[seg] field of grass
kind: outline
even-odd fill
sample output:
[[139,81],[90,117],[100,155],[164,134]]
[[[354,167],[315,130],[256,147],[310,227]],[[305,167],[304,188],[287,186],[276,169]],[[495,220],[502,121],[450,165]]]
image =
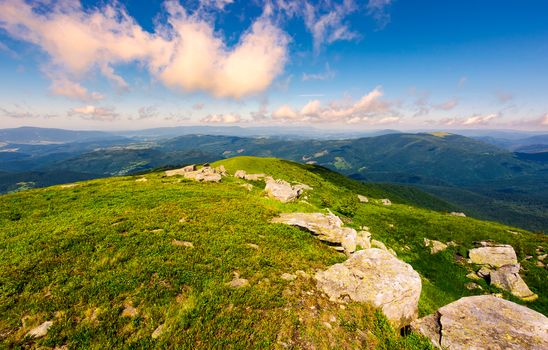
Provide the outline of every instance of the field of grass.
[[[301,165],[280,160],[241,157],[219,161],[231,172],[243,169],[313,186],[304,202],[285,204],[263,197],[263,182],[251,182],[255,187],[250,191],[241,186],[245,182],[228,176],[220,183],[198,183],[178,177],[165,177],[160,173],[86,181],[71,187],[56,186],[0,196],[0,348],[50,348],[66,345],[70,348],[186,348],[190,349],[231,348],[307,348],[430,349],[429,342],[413,334],[402,336],[390,327],[382,315],[365,305],[350,303],[344,307],[330,302],[316,290],[314,280],[306,277],[346,258],[307,233],[285,225],[268,223],[279,212],[332,210],[342,216],[350,227],[369,226],[374,238],[383,241],[423,276],[423,290],[419,307],[422,316],[462,296],[497,291],[483,283],[483,291],[468,291],[464,286],[465,276],[472,267],[458,263],[454,254],[464,254],[474,240],[489,239],[514,245],[520,261],[541,245],[548,250],[545,236],[492,223],[446,215],[444,202],[419,192],[407,193],[403,189],[364,185],[318,167]],[[523,260],[524,278],[540,299],[527,305],[548,315],[547,271]],[[423,237],[445,241],[452,240],[460,245],[433,256],[422,244]],[[26,335],[28,330],[48,320],[54,321],[46,337],[34,340]],[[250,281],[247,287],[231,288],[228,284],[236,274]],[[299,270],[305,271],[295,281],[281,279],[282,273],[294,273]],[[425,203],[431,198],[435,211],[410,205],[415,201]],[[391,198],[395,204],[389,207],[377,204],[375,198]],[[357,193],[371,197],[371,203],[358,203]],[[192,242],[193,248],[175,244],[179,242]],[[146,182],[135,181],[144,177]]]

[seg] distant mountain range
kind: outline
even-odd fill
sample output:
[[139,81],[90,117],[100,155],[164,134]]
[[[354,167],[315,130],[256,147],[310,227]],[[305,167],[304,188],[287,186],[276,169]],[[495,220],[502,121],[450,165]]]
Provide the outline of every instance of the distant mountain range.
[[[511,145],[489,136],[474,138],[445,133],[401,133],[391,130],[378,131],[379,136],[355,138],[318,139],[294,134],[289,136],[277,134],[248,137],[206,134],[236,132],[253,134],[265,130],[258,128],[195,127],[184,129],[153,129],[136,132],[118,133],[91,132],[28,128],[0,130],[0,192],[5,192],[105,176],[124,175],[193,163],[209,162],[238,155],[249,155],[265,157],[278,157],[300,162],[321,165],[362,181],[412,185],[451,203],[471,215],[536,230],[548,231],[548,152],[512,152]],[[512,145],[524,145],[528,142],[543,143],[547,135],[526,136],[521,139],[512,137]],[[177,133],[203,131],[204,133],[171,137]]]

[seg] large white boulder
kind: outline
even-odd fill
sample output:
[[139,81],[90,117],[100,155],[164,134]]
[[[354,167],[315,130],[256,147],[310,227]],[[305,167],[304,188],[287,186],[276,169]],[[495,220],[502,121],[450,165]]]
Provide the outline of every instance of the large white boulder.
[[506,265],[512,264],[517,264],[517,257],[515,252],[512,246],[508,245],[489,245],[476,248],[469,250],[469,257],[472,263],[483,265],[489,265],[495,267],[500,267]]
[[408,264],[401,261],[386,251],[380,249],[372,248],[355,252],[345,262],[333,265],[325,271],[321,271],[316,274],[317,286],[334,301],[344,301],[348,299],[353,301],[367,303],[376,308],[381,309],[393,326],[400,328],[409,324],[418,317],[418,304],[422,286],[419,274]]
[[411,324],[413,330],[422,334],[431,340],[433,344],[439,348],[451,350],[477,350],[490,349],[494,350],[519,349],[542,350],[548,349],[548,318],[543,315],[524,306],[490,295],[481,295],[462,298],[441,308],[435,313],[417,320]]

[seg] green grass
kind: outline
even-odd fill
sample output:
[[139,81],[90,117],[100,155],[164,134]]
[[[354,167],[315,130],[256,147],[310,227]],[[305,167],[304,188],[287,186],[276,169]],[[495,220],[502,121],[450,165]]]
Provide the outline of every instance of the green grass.
[[[220,184],[188,182],[180,177],[165,178],[162,173],[146,174],[147,182],[135,182],[138,177],[120,177],[83,182],[72,188],[51,187],[0,196],[0,345],[9,348],[47,347],[63,346],[97,349],[114,348],[283,348],[307,348],[430,349],[429,343],[416,335],[401,336],[390,327],[383,316],[366,305],[352,303],[343,308],[329,301],[316,290],[313,279],[303,277],[291,282],[280,279],[281,273],[302,270],[310,275],[346,258],[307,233],[285,225],[268,223],[279,212],[323,210],[328,207],[338,212],[350,226],[369,226],[374,238],[384,241],[423,276],[423,291],[419,307],[423,315],[462,296],[472,294],[463,287],[469,267],[456,263],[453,254],[469,246],[477,239],[491,239],[514,245],[520,258],[532,254],[538,245],[548,248],[545,237],[500,225],[409,206],[410,196],[397,198],[399,191],[364,185],[318,167],[306,166],[279,160],[239,157],[218,162],[232,172],[242,168],[250,173],[261,172],[290,181],[304,183],[313,187],[305,202],[283,204],[264,197],[261,182],[255,182],[252,192],[240,186],[245,181],[227,177]],[[524,261],[525,280],[540,299],[527,305],[547,315],[546,271]],[[459,245],[433,257],[422,245],[422,237],[456,241]],[[34,341],[25,336],[27,330],[47,320],[55,320],[46,337]],[[249,287],[234,289],[227,286],[235,271],[249,281]],[[121,316],[127,304],[139,310],[136,317]],[[395,199],[395,206],[385,207],[376,203],[375,198]],[[194,248],[176,246],[171,243],[173,239],[193,242]],[[151,334],[159,325],[164,325],[164,335],[153,340]],[[357,203],[357,192],[371,197],[372,203]],[[248,243],[259,245],[259,249],[249,248]],[[509,234],[508,230],[519,231],[519,235]],[[492,291],[484,285],[484,293]]]

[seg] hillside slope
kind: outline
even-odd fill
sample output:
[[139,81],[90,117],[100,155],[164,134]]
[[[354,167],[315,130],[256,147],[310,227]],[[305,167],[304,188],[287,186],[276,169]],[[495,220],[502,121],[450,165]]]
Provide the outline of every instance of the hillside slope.
[[[335,263],[346,258],[308,233],[292,227],[269,223],[280,212],[315,212],[331,209],[351,227],[369,226],[373,236],[393,249],[422,276],[423,288],[419,305],[421,316],[463,296],[501,291],[481,281],[482,291],[465,289],[466,277],[473,267],[459,261],[475,241],[489,239],[513,245],[523,266],[525,281],[540,298],[527,306],[548,315],[547,271],[524,257],[534,255],[539,246],[548,251],[547,237],[493,223],[453,216],[407,205],[413,196],[403,193],[400,198],[388,188],[364,185],[322,168],[273,159],[240,157],[220,161],[230,173],[243,169],[251,173],[260,172],[279,178],[312,186],[305,201],[285,204],[264,197],[262,181],[250,181],[251,192],[241,185],[246,181],[228,176],[219,183],[200,183],[159,173],[94,180],[67,186],[57,186],[0,196],[0,340],[5,347],[52,347],[65,345],[92,348],[329,348],[428,349],[430,343],[414,334],[402,336],[390,327],[383,315],[364,304],[350,303],[343,308],[318,292],[313,279],[303,277],[292,281],[281,278],[282,274],[303,271],[308,276]],[[424,237],[458,244],[433,256],[423,245]],[[44,339],[32,339],[24,334],[47,319],[54,322]],[[249,280],[248,287],[235,289],[227,285],[237,275]],[[374,200],[389,196],[395,204],[387,207]],[[370,196],[370,203],[359,203],[357,194]],[[504,291],[505,298],[522,303]]]

